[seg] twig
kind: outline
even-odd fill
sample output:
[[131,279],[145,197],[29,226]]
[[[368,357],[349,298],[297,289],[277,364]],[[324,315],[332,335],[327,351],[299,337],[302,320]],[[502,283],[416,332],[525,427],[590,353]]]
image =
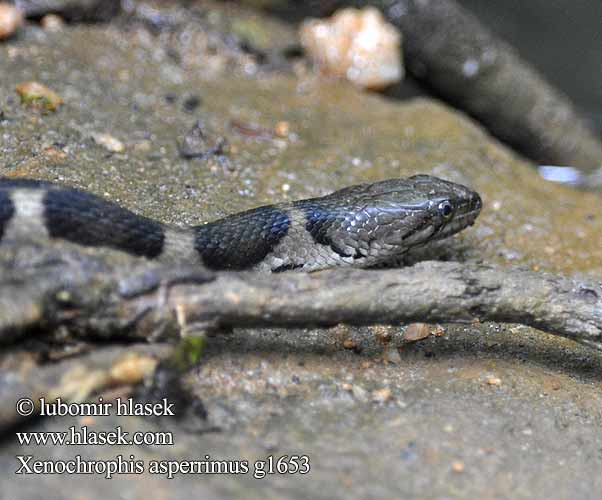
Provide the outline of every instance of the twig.
[[57,255],[47,254],[50,263],[33,271],[6,269],[0,277],[0,340],[11,340],[31,327],[66,325],[82,335],[140,338],[151,340],[202,330],[227,327],[264,326],[275,327],[386,324],[397,324],[415,321],[434,322],[469,322],[475,320],[520,323],[569,338],[602,349],[602,283],[583,281],[520,269],[505,269],[483,265],[428,261],[407,268],[383,270],[359,270],[343,269],[311,274],[291,273],[264,275],[253,273],[211,273],[194,268],[166,266],[128,261],[116,263],[107,258],[62,251],[62,261]]

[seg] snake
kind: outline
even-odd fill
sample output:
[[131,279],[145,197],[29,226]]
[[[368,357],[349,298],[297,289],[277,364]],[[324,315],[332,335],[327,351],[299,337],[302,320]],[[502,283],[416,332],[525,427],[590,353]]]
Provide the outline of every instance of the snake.
[[421,174],[406,178],[396,178],[347,187],[321,197],[261,206],[200,225],[185,227],[169,225],[135,213],[117,204],[85,191],[45,181],[26,179],[0,178],[0,250],[6,242],[41,241],[48,243],[61,240],[87,247],[109,247],[141,258],[197,264],[213,270],[247,270],[273,272],[296,270],[309,272],[335,267],[349,266],[363,268],[383,266],[397,261],[411,249],[448,237],[474,224],[482,206],[482,199],[477,192],[463,185],[428,175]]

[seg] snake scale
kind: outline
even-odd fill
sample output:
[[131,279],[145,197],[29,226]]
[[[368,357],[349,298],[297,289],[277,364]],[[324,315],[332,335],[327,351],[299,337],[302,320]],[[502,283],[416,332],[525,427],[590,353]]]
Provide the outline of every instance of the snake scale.
[[394,262],[410,249],[451,235],[473,224],[481,209],[481,198],[476,192],[464,186],[427,175],[417,175],[403,179],[392,179],[345,188],[323,197],[259,207],[201,225],[187,228],[173,227],[136,214],[120,206],[87,192],[42,181],[23,179],[0,179],[0,241],[41,240],[45,242],[63,240],[84,246],[112,248],[145,258],[197,263],[212,269],[231,270],[253,270],[277,272],[288,270],[312,271],[339,266],[370,267]]

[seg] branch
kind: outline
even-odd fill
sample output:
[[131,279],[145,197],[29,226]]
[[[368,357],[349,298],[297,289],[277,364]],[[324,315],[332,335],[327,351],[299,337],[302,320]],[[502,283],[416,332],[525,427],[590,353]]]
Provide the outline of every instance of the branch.
[[433,322],[469,322],[475,320],[520,323],[573,339],[593,347],[602,348],[602,285],[598,282],[588,282],[520,269],[504,269],[484,265],[429,261],[406,268],[383,270],[363,270],[341,269],[311,274],[287,273],[272,275],[226,272],[213,273],[196,268],[164,266],[123,258],[119,260],[75,252],[40,250],[36,266],[17,269],[13,258],[0,263],[0,306],[0,340],[10,341],[34,327],[65,325],[79,334],[106,337],[125,337],[154,340],[188,334],[196,330],[257,326],[287,327],[331,326],[340,323],[352,325],[409,323],[414,321]]

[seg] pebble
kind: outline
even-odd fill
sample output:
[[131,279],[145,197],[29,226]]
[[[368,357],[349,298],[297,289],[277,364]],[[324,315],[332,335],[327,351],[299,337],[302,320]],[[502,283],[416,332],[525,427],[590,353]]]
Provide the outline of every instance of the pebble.
[[357,385],[353,385],[351,391],[355,399],[359,401],[360,402],[367,402],[368,400],[368,395],[366,390],[361,387]]
[[136,353],[130,353],[125,355],[120,359],[116,361],[110,369],[109,374],[112,382],[116,384],[132,384],[137,383],[152,374],[157,366],[157,360],[150,356],[147,356]]
[[133,145],[135,146],[134,147],[134,151],[138,153],[149,153],[152,149],[152,142],[148,140],[143,140]]
[[488,377],[486,381],[487,384],[493,386],[501,386],[502,382],[500,378],[496,377]]
[[392,393],[390,389],[388,388],[382,388],[384,389],[380,389],[372,391],[371,395],[372,397],[372,401],[379,403],[383,403],[388,401],[392,399]]
[[435,329],[430,333],[436,337],[441,337],[445,335],[446,333],[446,331],[444,327],[440,325],[436,325]]
[[63,99],[55,92],[41,83],[34,81],[20,82],[15,88],[16,91],[20,97],[22,103],[34,108],[42,109],[44,111],[56,111],[63,103]]
[[183,109],[187,112],[192,113],[201,105],[202,101],[199,95],[190,95],[184,100],[183,105]]
[[403,334],[403,339],[408,342],[413,342],[424,339],[430,335],[430,328],[428,324],[424,323],[413,323],[408,325],[406,329]]
[[465,468],[465,466],[463,462],[459,461],[456,461],[452,463],[451,466],[452,471],[456,473],[460,473],[464,472]]
[[47,14],[41,19],[40,23],[43,29],[47,31],[59,31],[63,28],[65,23],[63,19],[59,16],[54,14]]
[[358,347],[356,342],[354,340],[350,339],[345,339],[343,343],[343,347],[346,349],[355,349]]
[[286,121],[280,121],[272,128],[263,127],[257,124],[244,122],[237,120],[230,121],[231,128],[237,133],[246,137],[263,140],[286,139],[290,133],[290,123]]
[[6,39],[13,35],[18,28],[23,24],[23,15],[21,11],[13,5],[6,3],[0,3],[0,40]]
[[370,328],[375,335],[379,341],[385,344],[389,343],[392,339],[393,335],[393,328],[389,326],[381,325],[377,325]]
[[290,126],[289,122],[285,121],[281,121],[277,122],[274,128],[274,133],[277,137],[284,138],[288,137],[288,136],[290,132]]
[[83,416],[85,417],[81,417],[79,420],[80,425],[84,426],[90,426],[94,424],[96,420],[93,416]]
[[178,146],[179,153],[182,158],[189,159],[198,158],[206,160],[213,156],[223,154],[226,144],[226,140],[222,137],[217,137],[207,131],[204,124],[201,120],[197,120],[191,128],[187,132]]
[[103,147],[107,150],[114,153],[120,153],[125,150],[125,146],[120,140],[109,134],[103,133],[93,133],[92,137],[95,143]]
[[347,79],[360,87],[378,90],[400,81],[404,75],[401,52],[401,35],[395,27],[385,21],[380,11],[373,7],[367,7],[360,10],[352,8],[340,9],[329,20],[309,19],[302,24],[300,30],[300,39],[302,45],[312,59],[317,62],[324,72]]
[[383,355],[383,359],[387,362],[393,364],[400,364],[402,360],[399,351],[397,347],[389,345],[384,350]]

